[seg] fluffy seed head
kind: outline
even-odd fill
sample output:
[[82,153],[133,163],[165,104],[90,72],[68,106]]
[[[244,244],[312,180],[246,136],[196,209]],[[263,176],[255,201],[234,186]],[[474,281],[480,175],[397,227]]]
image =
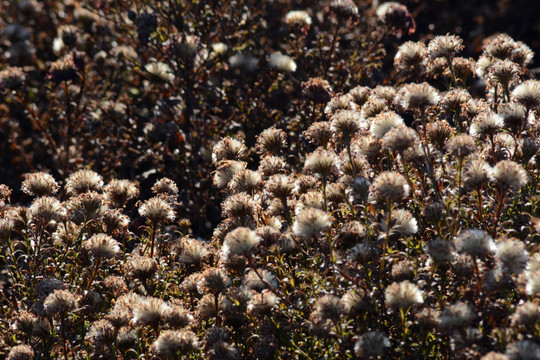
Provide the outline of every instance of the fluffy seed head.
[[502,116],[493,112],[489,111],[490,112],[484,112],[475,117],[471,125],[470,130],[470,136],[484,136],[493,135],[497,132],[503,127],[504,123]]
[[145,70],[153,77],[164,82],[174,82],[175,77],[170,67],[166,63],[154,61],[145,65]]
[[135,198],[139,195],[139,191],[135,185],[128,180],[123,180],[113,179],[105,186],[104,191],[105,199],[113,206],[118,207],[122,207],[130,200]]
[[381,140],[387,132],[393,128],[397,127],[404,124],[403,119],[399,115],[392,111],[386,111],[378,114],[371,124],[370,131],[372,135]]
[[76,299],[74,295],[68,291],[64,290],[53,290],[55,291],[48,295],[43,304],[45,313],[51,318],[56,315],[65,316],[69,312],[75,309],[76,305]]
[[473,153],[477,150],[476,142],[474,138],[465,134],[461,134],[463,135],[458,135],[454,136],[447,141],[446,142],[446,148],[449,153],[450,154],[457,157],[464,157]]
[[398,283],[393,283],[385,289],[385,294],[386,306],[394,308],[407,308],[414,305],[423,303],[423,292],[414,284],[406,280]]
[[482,230],[476,229],[472,229],[463,231],[454,239],[454,243],[456,247],[457,252],[469,255],[473,257],[484,257],[491,253],[495,252],[496,248],[495,244],[491,236],[486,232]]
[[133,320],[136,324],[146,326],[157,326],[161,320],[162,316],[164,312],[168,307],[166,303],[162,299],[153,297],[142,298],[141,300],[134,304],[133,309]]
[[293,194],[294,186],[293,178],[292,180],[289,176],[278,174],[270,177],[266,183],[265,188],[266,192],[268,192],[272,197],[281,199],[285,199]]
[[513,161],[509,160],[504,160],[499,162],[494,166],[493,171],[493,176],[498,185],[504,190],[511,190],[516,191],[518,190],[527,184],[528,180],[527,172],[525,170],[521,165]]
[[322,210],[311,207],[305,207],[296,217],[292,229],[296,235],[304,236],[308,236],[315,235],[332,224],[332,217]]
[[335,153],[331,151],[319,148],[317,150],[309,155],[306,161],[304,166],[304,170],[314,173],[318,175],[324,179],[328,179],[332,174],[336,173],[337,169],[337,161]]
[[21,187],[21,190],[25,193],[29,195],[38,197],[45,196],[53,195],[57,192],[59,187],[57,183],[53,177],[49,174],[41,172],[36,173],[32,173],[26,175]]
[[173,221],[175,218],[175,214],[173,209],[171,205],[164,197],[160,196],[156,196],[145,201],[140,205],[139,210],[139,215],[146,217],[149,222],[155,223],[159,223],[167,221]]
[[131,257],[125,264],[125,269],[128,275],[134,279],[145,280],[153,277],[158,270],[158,266],[157,261],[153,258],[142,256],[136,256]]
[[310,316],[318,322],[322,322],[326,320],[331,320],[335,321],[339,319],[342,314],[344,313],[344,309],[339,297],[334,295],[327,294],[322,296],[318,298],[314,306],[314,311]]
[[246,169],[244,169],[235,173],[228,185],[228,187],[234,194],[240,193],[244,193],[252,195],[260,189],[262,184],[262,178],[260,172]]
[[152,192],[157,195],[163,194],[163,195],[167,196],[176,197],[177,196],[179,191],[177,186],[174,181],[168,178],[162,178],[156,182],[152,188]]
[[535,80],[527,80],[514,88],[512,92],[512,96],[514,100],[520,103],[524,106],[529,109],[538,109],[540,106],[540,82]]
[[226,258],[233,256],[244,255],[248,255],[260,241],[260,239],[257,235],[256,232],[248,228],[240,227],[228,233],[225,238],[222,249],[223,253]]
[[116,256],[121,250],[118,242],[110,236],[106,234],[101,233],[99,234],[94,234],[87,240],[83,244],[84,249],[90,253],[97,258],[112,258]]
[[9,360],[30,360],[34,359],[34,352],[31,346],[27,345],[16,345],[18,346],[13,346],[10,350],[8,355],[6,359]]
[[437,264],[448,263],[453,261],[455,256],[453,246],[451,242],[441,239],[435,239],[428,242],[426,246],[426,251],[432,260]]
[[297,65],[295,61],[289,56],[277,53],[275,53],[270,55],[269,60],[269,66],[274,69],[281,72],[292,72],[296,71]]
[[257,151],[261,154],[279,154],[282,148],[286,147],[286,134],[283,130],[272,127],[265,130],[257,137],[257,141],[256,145]]
[[465,189],[469,190],[476,189],[480,188],[487,183],[492,180],[492,169],[490,165],[485,161],[479,158],[468,161],[464,168],[463,173],[463,180]]
[[476,315],[472,306],[466,303],[460,301],[453,304],[445,307],[441,314],[440,319],[440,327],[449,329],[462,328],[470,324],[476,317]]
[[371,331],[362,335],[355,344],[354,349],[355,355],[361,358],[367,358],[383,356],[387,348],[391,347],[391,343],[387,336],[381,332],[375,331]]
[[448,35],[434,37],[428,44],[428,53],[430,57],[435,58],[441,57],[446,58],[452,58],[463,49],[463,40],[459,37],[455,35]]
[[317,104],[325,104],[330,101],[332,93],[332,89],[328,81],[319,77],[311,78],[301,84],[302,88],[302,95],[309,100],[310,100]]
[[511,238],[507,238],[502,240],[497,243],[497,250],[495,255],[498,261],[499,261],[508,269],[513,273],[520,274],[526,268],[528,260],[528,253],[522,241],[515,239]]
[[66,215],[66,209],[62,205],[56,198],[46,196],[35,199],[30,207],[30,213],[33,219],[47,223],[55,221],[61,221]]
[[93,171],[88,169],[84,169],[74,173],[67,179],[65,187],[66,191],[69,195],[76,196],[89,191],[98,191],[102,188],[103,184],[103,179],[100,175]]
[[383,146],[399,153],[403,152],[408,148],[414,145],[419,139],[419,138],[415,130],[404,125],[400,125],[393,128],[386,132],[382,139]]
[[151,345],[151,350],[158,355],[168,359],[178,358],[178,356],[186,355],[197,352],[199,350],[200,344],[196,334],[188,330],[163,330],[160,334],[157,340]]
[[344,110],[335,112],[331,118],[331,130],[335,136],[341,136],[345,142],[350,141],[351,137],[360,130],[363,126],[360,113],[356,111]]
[[370,188],[370,191],[375,198],[388,201],[397,201],[401,200],[409,195],[410,188],[405,177],[397,172],[391,172],[387,171],[379,174],[373,181]]
[[409,41],[402,44],[399,48],[394,58],[394,65],[401,70],[410,71],[416,69],[420,67],[425,57],[427,52],[427,47],[421,42],[417,42]]
[[438,91],[426,82],[419,84],[412,83],[406,85],[398,92],[397,100],[401,106],[405,109],[422,109],[428,106],[436,106],[440,100],[440,96]]
[[247,148],[242,141],[230,137],[226,137],[217,143],[214,147],[212,153],[212,160],[214,164],[216,164],[223,160],[241,160],[245,156],[247,152]]
[[285,19],[285,23],[291,28],[296,28],[309,27],[312,23],[312,19],[310,15],[305,11],[301,10],[296,10],[294,11],[290,11],[286,14]]

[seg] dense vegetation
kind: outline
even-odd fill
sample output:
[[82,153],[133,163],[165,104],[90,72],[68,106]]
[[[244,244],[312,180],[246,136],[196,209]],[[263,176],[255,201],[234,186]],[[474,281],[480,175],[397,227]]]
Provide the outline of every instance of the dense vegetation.
[[540,263],[539,148],[540,81],[535,80],[534,53],[540,39],[534,19],[521,14],[520,2],[470,2],[451,6],[446,1],[389,3],[337,0],[326,3],[258,1],[49,1],[23,0],[4,3],[0,41],[0,152],[0,268],[0,356],[12,359],[180,359],[372,359],[540,359]]

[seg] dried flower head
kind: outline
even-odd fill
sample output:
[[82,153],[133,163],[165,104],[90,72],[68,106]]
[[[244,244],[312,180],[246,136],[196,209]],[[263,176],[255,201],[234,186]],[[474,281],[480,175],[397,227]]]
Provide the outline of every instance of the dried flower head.
[[145,298],[141,298],[140,301],[136,302],[133,307],[133,320],[135,324],[145,326],[157,326],[162,319],[163,314],[168,307],[168,306],[162,299],[153,297],[147,297]]
[[382,139],[383,146],[399,153],[401,153],[419,141],[418,133],[415,130],[404,125],[400,125],[393,128],[386,132]]
[[205,259],[210,253],[210,252],[204,244],[203,242],[193,239],[189,238],[185,238],[182,243],[182,251],[178,259],[179,262],[183,263],[192,264],[199,263]]
[[[218,188],[223,188],[227,186],[232,179],[235,174],[240,171],[246,168],[247,163],[240,161],[223,160],[216,165],[216,169],[213,180],[214,185]],[[261,162],[261,165],[264,160],[264,158]]]
[[517,239],[511,238],[505,238],[497,243],[496,258],[499,261],[508,269],[513,273],[518,274],[524,271],[527,265],[528,261],[528,253],[523,242]]
[[290,11],[286,14],[285,18],[285,22],[288,27],[293,28],[304,28],[304,27],[308,28],[312,23],[312,19],[310,15],[306,11],[300,10],[293,10],[295,11]]
[[[538,293],[540,293],[540,270],[538,269],[529,269],[526,274],[526,283],[525,290],[528,295],[534,295]],[[531,267],[530,264],[529,267]]]
[[458,157],[464,157],[473,153],[477,150],[476,142],[474,138],[465,134],[460,135],[453,136],[453,137],[446,141],[446,148],[449,154]]
[[173,197],[173,198],[177,196],[179,191],[177,186],[174,181],[168,178],[162,178],[156,182],[152,188],[152,192],[157,195],[161,194],[167,196]]
[[393,128],[397,127],[404,124],[403,119],[396,113],[392,111],[386,111],[378,114],[371,124],[370,131],[372,135],[381,140],[387,132]]
[[328,178],[337,172],[337,161],[336,154],[332,151],[319,148],[314,152],[307,157],[304,167],[304,170],[318,175],[324,180]]
[[517,306],[514,313],[511,317],[512,323],[519,325],[523,325],[529,327],[534,327],[537,322],[540,321],[540,305],[537,303],[528,301]]
[[503,117],[500,115],[490,111],[488,112],[483,112],[474,118],[470,128],[470,136],[492,136],[502,128],[504,124]]
[[25,193],[29,195],[38,197],[54,195],[58,190],[59,186],[53,177],[49,174],[41,172],[36,173],[32,173],[26,175],[21,187],[21,190]]
[[323,322],[327,320],[337,321],[341,316],[344,312],[344,308],[342,303],[340,297],[331,294],[327,294],[322,296],[317,299],[314,305],[314,309],[311,315],[311,317],[315,322],[319,323]]
[[257,58],[250,54],[237,53],[229,57],[228,61],[231,69],[238,69],[243,71],[247,73],[252,73],[256,70],[258,62]]
[[145,65],[145,70],[155,79],[160,80],[164,82],[172,83],[174,81],[175,77],[170,67],[166,63],[154,61]]
[[431,260],[438,264],[453,262],[455,257],[453,244],[451,242],[438,238],[428,242],[425,250],[430,257]]
[[417,42],[409,41],[404,43],[399,47],[397,52],[394,58],[394,65],[399,69],[403,71],[413,71],[420,68],[427,53],[427,49],[423,42]]
[[507,103],[502,105],[500,111],[501,111],[500,115],[503,119],[504,123],[504,127],[511,130],[514,134],[518,134],[526,126],[528,121],[525,107],[519,103],[515,102]]
[[487,78],[489,82],[495,84],[499,84],[505,88],[511,83],[517,80],[517,79],[520,74],[520,70],[519,66],[515,63],[509,60],[505,60],[503,61],[499,61],[490,66],[487,70]]
[[362,107],[369,99],[372,94],[372,90],[369,87],[365,86],[358,86],[348,91],[350,92],[345,95],[350,98],[353,103],[360,107]]
[[442,328],[449,329],[462,328],[468,326],[477,316],[473,309],[471,305],[460,301],[450,305],[446,306],[441,313],[440,318],[440,325]]
[[349,142],[352,136],[365,126],[361,118],[361,114],[358,111],[342,110],[334,113],[331,118],[331,130],[335,136],[341,137],[345,142]]
[[225,201],[222,206],[222,214],[225,216],[232,217],[239,220],[246,222],[254,219],[258,211],[256,202],[254,201],[252,197],[242,193],[240,193],[228,197]]
[[257,137],[257,141],[256,146],[258,153],[263,154],[279,154],[286,145],[286,134],[283,130],[272,127],[265,130]]
[[268,290],[264,290],[259,294],[254,294],[249,300],[246,309],[248,314],[255,316],[265,314],[269,315],[272,308],[277,304],[278,300],[277,296],[272,292]]
[[102,343],[112,345],[116,339],[116,330],[112,323],[105,319],[94,321],[87,332],[84,340],[94,343]]
[[443,57],[444,58],[450,59],[452,58],[463,49],[463,40],[459,36],[446,34],[448,35],[434,37],[428,44],[428,53],[430,57],[435,58]]
[[33,348],[29,345],[23,345],[17,345],[12,347],[9,352],[6,359],[9,360],[30,360],[34,359],[34,352]]
[[102,188],[103,184],[103,179],[100,175],[93,171],[88,169],[84,169],[74,173],[67,179],[65,187],[66,191],[69,195],[76,196],[84,193],[90,191],[98,191]]
[[139,191],[135,184],[134,184],[128,180],[123,180],[113,179],[104,187],[104,191],[105,199],[113,206],[118,207],[122,207],[130,200],[135,198],[139,195]]
[[51,318],[56,315],[65,316],[69,312],[75,309],[76,305],[76,300],[75,295],[68,291],[64,290],[56,290],[47,296],[43,304],[44,310],[47,315]]
[[469,255],[473,257],[484,257],[491,253],[494,253],[496,250],[496,246],[491,236],[486,232],[482,230],[477,229],[463,230],[454,240],[455,247],[457,252],[460,253]]
[[128,260],[125,265],[125,269],[129,277],[136,279],[143,280],[143,281],[152,278],[158,270],[158,266],[157,261],[153,258],[148,257],[144,256],[135,255]]
[[243,255],[248,256],[251,252],[260,241],[260,239],[257,235],[256,232],[248,228],[240,227],[228,233],[225,238],[222,249],[222,251],[225,257],[228,258],[232,256]]
[[463,176],[464,188],[468,190],[475,189],[479,189],[490,181],[492,180],[492,169],[490,165],[485,161],[480,158],[469,160],[466,164],[463,171]]
[[235,173],[228,185],[228,187],[234,194],[241,193],[245,193],[251,195],[259,191],[262,186],[262,178],[260,172],[246,169],[244,169]]
[[289,56],[278,53],[270,54],[269,61],[269,66],[274,69],[281,72],[286,72],[288,73],[296,71],[297,65],[295,61]]
[[130,221],[128,216],[122,213],[121,209],[108,209],[103,213],[102,220],[103,224],[107,233],[110,235],[117,232],[124,232],[127,228]]
[[379,174],[373,181],[370,188],[371,194],[377,199],[388,201],[399,201],[408,196],[409,194],[410,188],[404,176],[396,172],[385,171]]
[[18,67],[8,67],[0,72],[0,90],[5,89],[16,90],[22,85],[23,85],[26,79],[26,76],[22,69]]
[[389,105],[387,101],[383,99],[377,98],[372,96],[368,101],[364,103],[361,109],[362,118],[367,119],[372,118],[384,112],[389,111]]
[[399,92],[396,101],[401,106],[405,109],[422,109],[428,106],[434,106],[438,105],[440,98],[439,92],[429,84],[424,82],[420,84],[413,83],[405,85]]
[[158,355],[168,359],[173,359],[183,355],[191,354],[199,350],[200,344],[196,334],[188,330],[163,330],[160,334],[156,341],[151,345],[151,350]]
[[405,281],[393,283],[385,289],[385,296],[386,306],[394,308],[407,308],[414,305],[423,303],[423,292],[414,284],[406,280]]
[[523,340],[514,342],[508,345],[506,349],[506,355],[512,360],[529,360],[540,359],[540,346],[535,342],[531,340]]
[[296,217],[292,229],[295,234],[298,235],[307,237],[312,235],[316,235],[323,230],[331,225],[333,220],[331,216],[322,210],[311,207],[305,207]]
[[212,154],[212,160],[214,164],[215,164],[223,160],[239,160],[243,158],[247,152],[247,148],[242,141],[230,137],[226,137],[220,141],[214,146]]
[[315,145],[325,148],[328,143],[332,138],[331,123],[326,121],[322,121],[320,122],[315,122],[310,125],[308,129],[304,131],[304,135],[308,141]]
[[354,351],[356,356],[360,358],[367,358],[383,356],[387,348],[391,347],[391,343],[388,337],[384,333],[377,331],[371,331],[362,335],[356,342],[354,346]]
[[332,93],[332,89],[329,84],[328,81],[319,77],[314,78],[310,78],[307,82],[302,82],[302,95],[309,100],[310,100],[317,104],[326,104],[331,98]]
[[44,223],[57,222],[61,221],[66,215],[66,209],[62,205],[56,198],[52,197],[45,196],[35,199],[30,207],[30,214],[34,221],[40,221]]
[[523,105],[525,108],[531,110],[540,108],[540,82],[533,80],[527,80],[514,88],[512,92],[512,96],[513,100]]
[[[394,209],[391,215],[391,220],[390,224],[391,228],[391,232],[403,235],[408,235],[415,234],[418,230],[417,221],[409,211],[402,209]],[[385,233],[387,230],[387,217],[386,215],[384,221],[381,222],[382,229]]]
[[199,292],[203,294],[207,292],[214,294],[218,294],[224,292],[228,288],[232,286],[232,282],[228,275],[222,270],[218,268],[208,268],[202,273],[202,277],[198,285]]
[[352,0],[331,0],[329,7],[330,11],[336,15],[339,18],[347,19],[352,18],[356,18],[358,14],[358,9]]
[[163,222],[169,221],[173,221],[176,217],[173,209],[171,205],[164,197],[160,196],[156,196],[143,202],[139,207],[139,215],[146,217],[149,222],[156,224]]
[[249,288],[256,291],[260,291],[264,290],[267,286],[267,284],[274,288],[278,286],[277,278],[273,273],[265,269],[251,269],[246,272],[243,280],[243,284]]
[[90,253],[97,258],[112,258],[116,256],[121,251],[119,243],[114,239],[110,236],[106,234],[101,233],[99,234],[94,234],[87,240],[83,244],[84,249]]
[[499,162],[494,166],[493,171],[493,176],[498,186],[503,190],[509,190],[516,191],[518,190],[527,184],[528,180],[527,172],[525,170],[521,165],[513,161],[509,160],[504,160]]

